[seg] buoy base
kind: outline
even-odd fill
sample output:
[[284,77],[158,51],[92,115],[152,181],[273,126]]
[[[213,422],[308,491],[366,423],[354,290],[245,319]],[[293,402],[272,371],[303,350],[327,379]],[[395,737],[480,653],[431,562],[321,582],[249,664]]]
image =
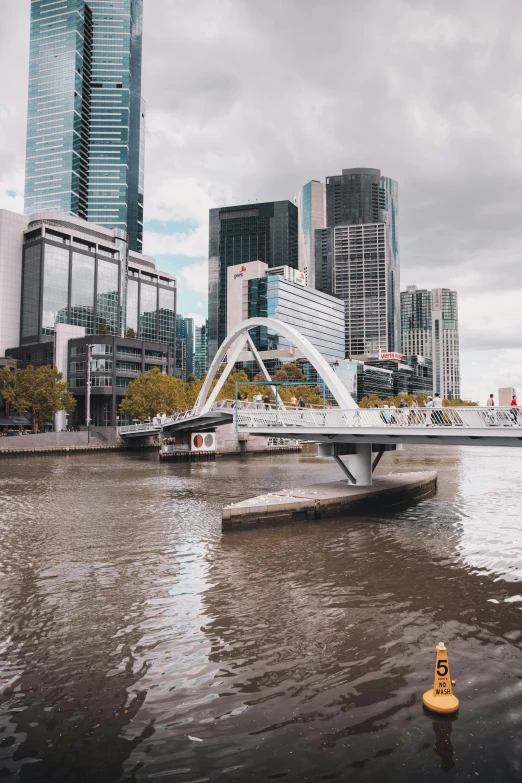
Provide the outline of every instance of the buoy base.
[[426,708],[434,712],[445,714],[451,714],[457,712],[459,708],[459,700],[453,695],[445,695],[443,696],[434,694],[434,690],[433,688],[423,693],[423,703]]

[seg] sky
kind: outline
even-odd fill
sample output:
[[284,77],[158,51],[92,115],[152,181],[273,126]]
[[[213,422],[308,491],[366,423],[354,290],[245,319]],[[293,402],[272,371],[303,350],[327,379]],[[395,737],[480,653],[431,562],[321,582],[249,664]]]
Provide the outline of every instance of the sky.
[[[343,168],[362,166],[376,168],[399,183],[401,286],[448,287],[459,291],[462,396],[485,403],[488,394],[503,386],[522,386],[522,3],[514,0],[321,0],[144,0],[143,95],[147,102],[144,252],[156,257],[158,267],[178,276],[178,311],[202,321],[207,309],[208,210],[212,207],[259,201],[290,199],[304,182],[340,173]],[[30,0],[0,0],[0,207],[23,213],[24,168]]]

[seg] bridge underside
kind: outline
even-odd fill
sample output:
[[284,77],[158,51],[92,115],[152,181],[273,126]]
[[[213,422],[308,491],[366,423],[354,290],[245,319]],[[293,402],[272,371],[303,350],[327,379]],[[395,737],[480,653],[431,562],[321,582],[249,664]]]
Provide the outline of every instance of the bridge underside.
[[210,410],[207,414],[202,414],[196,418],[189,418],[186,420],[181,420],[163,428],[163,435],[173,435],[185,432],[204,432],[214,430],[219,426],[226,424],[232,423],[233,419],[233,413],[231,412]]
[[465,432],[459,433],[453,428],[445,435],[443,426],[439,429],[427,429],[401,428],[365,427],[363,431],[351,429],[343,433],[339,428],[317,427],[281,427],[272,426],[252,428],[239,427],[238,432],[243,432],[250,435],[260,435],[266,437],[290,437],[301,440],[310,440],[320,442],[334,443],[413,444],[467,446],[473,445],[503,447],[511,447],[522,446],[522,436],[514,436],[513,433],[504,435],[496,428],[489,432],[487,428],[477,429],[466,428]]

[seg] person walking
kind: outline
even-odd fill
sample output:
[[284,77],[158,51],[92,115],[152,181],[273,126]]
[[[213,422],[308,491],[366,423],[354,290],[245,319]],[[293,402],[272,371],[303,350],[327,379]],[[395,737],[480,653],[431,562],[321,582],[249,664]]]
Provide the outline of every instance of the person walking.
[[389,425],[391,422],[391,415],[388,404],[384,402],[383,407],[383,411],[382,416],[385,423],[385,424]]
[[435,393],[433,401],[434,417],[434,426],[443,426],[443,421],[442,406],[443,408],[442,400],[439,393]]
[[294,408],[297,407],[297,399],[294,394],[290,399],[290,403]]
[[264,404],[265,406],[265,410],[269,410],[270,408],[270,398],[267,393],[263,399]]
[[512,420],[514,425],[518,425],[518,412],[519,414],[517,398],[515,394],[513,394],[512,399],[510,404]]
[[495,404],[494,399],[494,395],[490,394],[486,404],[487,409],[488,408],[487,412],[486,421],[489,426],[493,426],[494,422],[494,410]]
[[428,427],[432,426],[432,418],[433,400],[431,396],[428,396],[427,402],[425,408],[426,406],[426,426]]
[[262,397],[261,393],[258,392],[258,393],[254,395],[253,400],[254,400],[256,404],[256,408],[259,409],[261,406],[262,401]]
[[303,397],[301,396],[300,395],[298,402],[298,406],[301,412],[301,420],[303,417],[303,410],[305,406],[305,402]]

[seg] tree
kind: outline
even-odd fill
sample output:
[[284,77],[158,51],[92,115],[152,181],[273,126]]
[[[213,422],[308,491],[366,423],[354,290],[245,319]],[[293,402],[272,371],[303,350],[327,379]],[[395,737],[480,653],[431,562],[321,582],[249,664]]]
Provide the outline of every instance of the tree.
[[102,335],[110,335],[111,333],[107,326],[106,322],[103,318],[100,322],[97,329],[97,334]]
[[9,415],[9,410],[15,399],[15,393],[16,377],[14,372],[6,367],[0,369],[0,405],[5,406],[6,415]]
[[63,381],[63,374],[54,367],[46,365],[35,368],[31,364],[27,368],[17,371],[13,404],[14,409],[20,414],[29,411],[32,417],[32,423],[33,433],[43,428],[45,419],[49,418],[58,411],[64,410],[68,413],[72,412],[76,406],[76,401],[73,395],[68,391],[67,383]]
[[166,374],[162,374],[158,368],[153,368],[147,376],[141,375],[128,385],[125,396],[120,405],[120,412],[133,418],[142,419],[149,419],[158,415],[165,415],[170,416],[177,412],[184,410],[188,407],[186,389],[186,384],[180,379]]
[[290,363],[284,365],[274,373],[273,378],[274,381],[306,381],[307,379],[304,373],[298,365],[294,363]]
[[136,337],[136,333],[134,329],[130,327],[126,330],[125,335],[125,337],[135,339]]

